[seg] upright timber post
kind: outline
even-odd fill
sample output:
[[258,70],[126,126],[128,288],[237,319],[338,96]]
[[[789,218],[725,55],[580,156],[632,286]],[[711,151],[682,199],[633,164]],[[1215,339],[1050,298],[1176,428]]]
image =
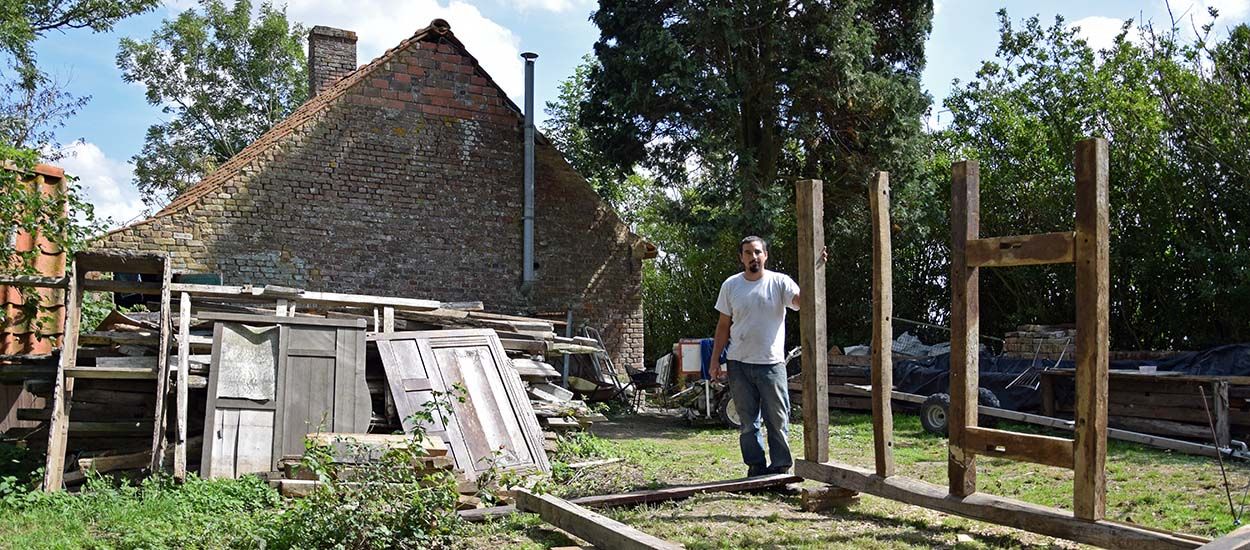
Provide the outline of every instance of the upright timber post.
[[189,293],[181,292],[180,297],[178,336],[178,366],[176,388],[176,423],[175,446],[173,470],[175,479],[179,481],[185,480],[187,469],[186,449],[188,425],[188,405],[190,338],[191,301]]
[[66,369],[75,366],[77,361],[78,341],[83,295],[84,278],[77,261],[71,261],[69,268],[69,286],[66,298],[65,324],[63,333],[61,357],[54,380],[52,399],[43,490],[48,492],[57,491],[62,488],[64,465],[68,433],[69,415],[74,379],[65,376]]
[[976,492],[976,468],[975,455],[966,451],[965,436],[966,427],[977,427],[979,367],[979,268],[968,264],[966,254],[966,246],[969,240],[977,240],[979,233],[979,163],[974,160],[966,160],[953,164],[951,221],[952,227],[951,258],[952,308],[951,312],[950,397],[948,420],[949,448],[948,475],[950,495],[965,497]]
[[169,355],[171,324],[171,303],[172,263],[168,255],[163,258],[163,268],[161,292],[161,311],[159,321],[159,343],[156,370],[156,390],[152,452],[150,467],[152,473],[160,472],[163,468],[164,455],[166,440],[166,397],[168,393],[169,369]]
[[1108,188],[1109,184],[1108,141],[1099,137],[1077,142],[1074,162],[1076,173],[1076,222],[1075,240],[1077,341],[1075,385],[1076,389],[1074,455],[1074,513],[1077,518],[1092,521],[1103,519],[1105,512],[1105,476],[1109,344],[1109,222]]
[[826,337],[825,266],[821,258],[824,247],[823,214],[823,186],[821,180],[801,180],[796,182],[796,209],[798,229],[800,301],[800,327],[802,354],[802,368],[804,443],[804,458],[809,461],[827,462],[829,458],[828,359]]
[[877,476],[886,477],[894,475],[892,410],[891,406],[892,384],[892,255],[889,189],[889,173],[878,172],[870,185],[870,204],[873,233],[872,264],[873,268],[872,287],[873,324],[871,377],[875,464]]

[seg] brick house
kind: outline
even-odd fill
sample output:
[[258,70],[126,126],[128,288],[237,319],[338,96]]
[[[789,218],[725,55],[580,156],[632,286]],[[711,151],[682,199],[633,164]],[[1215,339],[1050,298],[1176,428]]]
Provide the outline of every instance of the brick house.
[[225,284],[272,284],[316,290],[426,298],[447,301],[481,300],[490,311],[527,314],[574,311],[575,319],[600,329],[616,364],[640,367],[643,360],[641,280],[643,258],[654,256],[654,247],[632,232],[544,137],[537,136],[535,151],[534,285],[522,285],[523,115],[441,20],[436,20],[373,61],[356,69],[354,32],[315,26],[309,38],[310,100],[154,216],[105,235],[96,248],[171,252],[177,271],[221,273]]

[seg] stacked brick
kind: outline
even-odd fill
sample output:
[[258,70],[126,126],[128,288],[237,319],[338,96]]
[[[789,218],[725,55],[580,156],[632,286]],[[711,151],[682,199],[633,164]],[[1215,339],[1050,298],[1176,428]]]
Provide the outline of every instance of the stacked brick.
[[518,109],[446,28],[434,24],[362,68],[331,83],[289,117],[153,217],[105,236],[97,248],[172,252],[176,271],[221,273],[226,284],[270,284],[314,290],[459,301],[481,300],[489,311],[530,315],[574,311],[575,321],[599,328],[616,365],[643,366],[640,241],[542,136],[536,144],[535,286],[522,289],[523,119]]
[[1010,357],[1034,358],[1045,359],[1054,361],[1062,358],[1068,360],[1074,359],[1076,331],[1072,325],[1049,326],[1045,325],[1024,325],[1017,327],[1017,331],[1007,333],[1004,344],[1003,355]]

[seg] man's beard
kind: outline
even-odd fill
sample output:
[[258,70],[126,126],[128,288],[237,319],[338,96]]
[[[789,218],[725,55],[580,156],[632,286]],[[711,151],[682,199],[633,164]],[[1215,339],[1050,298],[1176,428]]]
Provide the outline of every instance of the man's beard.
[[750,264],[748,268],[751,273],[756,273],[760,272],[761,268],[760,264],[758,262],[754,262]]

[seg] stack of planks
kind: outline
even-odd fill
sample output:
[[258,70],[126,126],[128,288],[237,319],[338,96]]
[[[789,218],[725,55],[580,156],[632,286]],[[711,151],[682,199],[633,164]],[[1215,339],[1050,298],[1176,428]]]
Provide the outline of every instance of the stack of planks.
[[593,411],[584,401],[575,399],[575,393],[554,383],[560,374],[551,366],[536,360],[523,358],[514,358],[512,363],[525,385],[533,408],[541,424],[545,428],[558,431],[587,428],[595,421],[606,421],[607,417]]
[[[1250,376],[1201,376],[1162,372],[1153,374],[1112,370],[1109,374],[1108,405],[1108,422],[1110,426],[1148,434],[1195,440],[1210,443],[1213,437],[1212,426],[1220,447],[1228,446],[1230,439],[1241,439],[1250,436]],[[1053,369],[1044,372],[1041,381],[1043,414],[1062,417],[1071,413],[1074,401],[1072,369]]]
[[[846,386],[848,384],[860,386],[871,384],[871,356],[843,355],[838,348],[834,346],[828,356],[828,400],[830,408],[850,410],[872,410],[871,399],[864,396],[863,392]],[[797,377],[789,381],[789,388],[792,398],[801,397],[802,384]],[[907,355],[894,354],[892,360],[896,362],[921,358]]]
[[[66,450],[74,460],[67,461],[68,472],[64,480],[67,486],[74,486],[83,482],[87,470],[138,478],[149,466],[152,455],[153,416],[155,411],[159,325],[159,313],[124,313],[113,311],[94,330],[81,333],[75,371],[78,376],[67,406],[70,417]],[[55,362],[22,371],[7,371],[6,376],[21,375],[25,390],[44,399],[44,408],[24,408],[16,410],[19,419],[43,422],[37,429],[11,429],[7,435],[22,440],[32,449],[46,450],[47,422],[52,414],[53,379],[56,371]],[[205,333],[191,336],[192,347],[204,353],[193,358],[190,383],[193,388],[203,389],[207,381],[207,347],[211,342]]]
[[1074,356],[1076,337],[1075,325],[1020,325],[1015,332],[1008,332],[1004,341],[1003,355],[1010,357],[1037,358],[1037,359],[1055,361],[1062,358],[1071,360]]

